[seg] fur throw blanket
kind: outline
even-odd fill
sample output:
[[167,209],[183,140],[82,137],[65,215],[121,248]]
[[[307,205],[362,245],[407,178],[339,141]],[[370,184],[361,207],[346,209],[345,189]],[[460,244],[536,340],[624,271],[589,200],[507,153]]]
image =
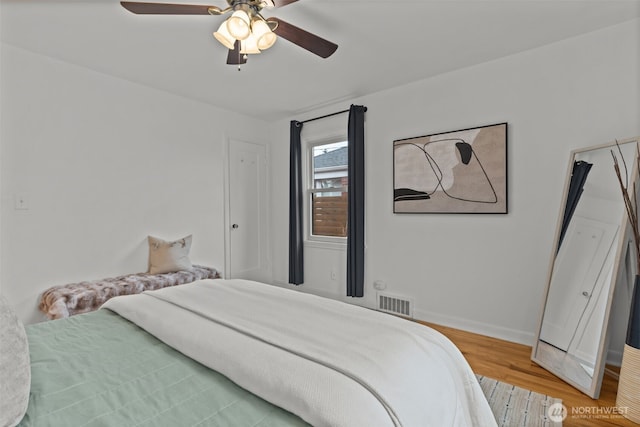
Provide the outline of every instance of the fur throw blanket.
[[213,268],[195,265],[189,270],[159,274],[139,273],[92,281],[86,281],[51,287],[43,293],[38,307],[50,319],[64,318],[73,315],[97,310],[104,302],[116,296],[123,295],[138,294],[146,290],[153,290],[192,282],[203,279],[215,279],[221,277],[219,271]]

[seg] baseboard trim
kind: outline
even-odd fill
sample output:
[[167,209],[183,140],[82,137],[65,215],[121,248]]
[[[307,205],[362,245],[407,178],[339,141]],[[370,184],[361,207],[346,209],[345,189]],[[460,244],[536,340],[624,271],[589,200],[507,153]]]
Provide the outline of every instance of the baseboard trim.
[[606,362],[608,364],[613,366],[620,367],[622,364],[622,358],[623,352],[621,351],[609,349],[607,353]]
[[[471,320],[413,308],[415,320],[423,321],[491,337],[508,341],[528,346],[532,346],[535,340],[535,334],[527,332]],[[305,288],[304,285],[296,286],[282,281],[274,280],[271,284],[277,286],[295,290],[349,303],[354,304],[352,299],[346,297],[342,298],[331,293],[311,288]],[[621,366],[622,360],[622,352],[609,349],[607,353],[606,363],[613,366]],[[366,301],[357,301],[362,303],[357,305],[375,309],[376,308],[367,306]]]
[[414,315],[417,320],[423,321],[474,333],[525,345],[531,346],[535,339],[534,333],[526,332],[485,323],[457,317],[450,316],[418,309],[414,309]]
[[280,281],[272,281],[272,285],[302,292],[312,294],[330,299],[338,300],[342,301],[342,298],[332,293],[316,289],[309,287],[305,287],[305,284],[299,285],[295,285],[288,283]]
[[[414,319],[475,333],[525,345],[531,346],[535,338],[534,334],[484,323],[422,310],[414,308]],[[272,282],[273,285],[312,294],[353,304],[352,300],[345,297],[344,299],[328,292],[310,288],[305,288],[304,285],[296,286],[276,280]],[[376,308],[370,307],[366,304],[356,304],[370,308]]]
[[305,287],[305,285],[295,285],[280,281],[275,280],[270,283],[272,285],[289,289],[326,298],[340,301],[348,304],[355,305],[367,308],[373,308],[370,304],[369,300],[365,298],[354,298],[338,295],[311,287]]

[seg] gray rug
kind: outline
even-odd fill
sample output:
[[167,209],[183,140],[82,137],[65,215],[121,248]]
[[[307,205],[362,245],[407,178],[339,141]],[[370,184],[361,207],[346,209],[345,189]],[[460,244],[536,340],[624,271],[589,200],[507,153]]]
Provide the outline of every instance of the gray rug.
[[[554,398],[489,378],[477,375],[481,387],[495,416],[499,427],[550,427],[563,426],[561,421],[552,421],[549,417],[549,407],[555,403],[562,403],[561,399]],[[556,408],[555,416],[560,407]]]

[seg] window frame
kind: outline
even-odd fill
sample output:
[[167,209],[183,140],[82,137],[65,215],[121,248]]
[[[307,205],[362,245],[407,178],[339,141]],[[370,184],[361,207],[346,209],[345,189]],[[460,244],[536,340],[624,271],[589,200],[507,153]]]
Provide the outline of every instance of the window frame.
[[[305,233],[305,243],[316,245],[322,247],[346,247],[347,241],[347,237],[316,235],[312,234],[312,224],[313,220],[312,197],[314,193],[327,193],[336,192],[336,188],[341,188],[341,192],[345,191],[345,187],[319,188],[315,188],[313,161],[314,148],[318,146],[344,142],[348,145],[347,135],[335,135],[330,137],[320,138],[306,141],[306,157],[304,175],[304,201],[305,219],[304,223]],[[348,177],[348,168],[347,170],[347,179]],[[346,190],[348,193],[348,184]]]

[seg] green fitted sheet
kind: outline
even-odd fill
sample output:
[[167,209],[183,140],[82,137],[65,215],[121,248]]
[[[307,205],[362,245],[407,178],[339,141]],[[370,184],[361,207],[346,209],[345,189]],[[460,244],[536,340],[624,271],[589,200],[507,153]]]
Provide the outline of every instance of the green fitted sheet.
[[31,392],[27,414],[19,425],[40,427],[111,426],[185,427],[189,426],[266,427],[307,426],[305,422],[296,416],[258,397],[238,386],[220,374],[190,359],[111,311],[105,309],[94,312],[53,321],[27,326],[30,349],[32,372]]

